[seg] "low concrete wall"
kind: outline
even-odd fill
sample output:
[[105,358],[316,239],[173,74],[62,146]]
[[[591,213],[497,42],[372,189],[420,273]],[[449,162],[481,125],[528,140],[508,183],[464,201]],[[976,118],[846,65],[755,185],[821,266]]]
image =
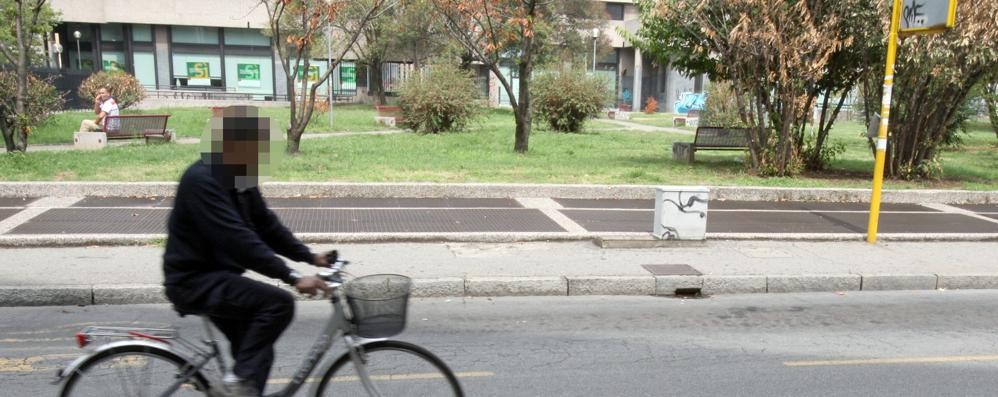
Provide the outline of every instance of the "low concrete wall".
[[137,109],[152,109],[168,107],[213,107],[236,106],[278,107],[286,107],[290,106],[289,101],[269,101],[247,100],[202,100],[184,99],[162,98],[147,98],[131,108]]
[[[542,197],[604,199],[655,199],[655,185],[567,185],[545,184],[466,184],[398,183],[271,182],[261,186],[265,195],[271,197],[420,197],[489,198]],[[142,197],[149,196],[171,196],[175,194],[176,182],[0,182],[0,197],[87,196]],[[866,189],[733,187],[709,187],[712,200],[869,202],[870,191]],[[881,200],[887,203],[998,204],[998,191],[930,190],[885,190]]]

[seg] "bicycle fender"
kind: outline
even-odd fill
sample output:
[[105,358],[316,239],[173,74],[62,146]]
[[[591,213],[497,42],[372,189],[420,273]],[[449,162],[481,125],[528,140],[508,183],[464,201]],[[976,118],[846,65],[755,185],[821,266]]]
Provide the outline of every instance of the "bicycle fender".
[[74,360],[64,368],[58,371],[56,375],[56,379],[51,383],[57,384],[63,381],[70,374],[76,371],[84,362],[93,357],[104,352],[104,351],[122,346],[142,346],[154,350],[161,350],[176,355],[171,349],[169,345],[162,343],[149,340],[125,340],[105,344],[98,347],[93,351],[87,354],[82,355]]

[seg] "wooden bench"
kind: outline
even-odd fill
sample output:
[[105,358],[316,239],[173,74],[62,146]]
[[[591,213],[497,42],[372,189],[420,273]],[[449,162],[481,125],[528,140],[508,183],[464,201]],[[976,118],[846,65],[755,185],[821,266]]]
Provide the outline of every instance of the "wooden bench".
[[144,138],[147,144],[151,142],[168,142],[173,140],[174,135],[173,131],[166,128],[167,122],[170,115],[121,115],[117,116],[107,116],[104,125],[103,132],[105,132],[108,140],[115,139],[125,139]]
[[748,129],[744,128],[714,127],[712,126],[700,126],[696,128],[694,142],[675,142],[673,145],[673,159],[679,161],[685,161],[691,164],[694,162],[695,152],[699,150],[748,150]]
[[377,112],[376,121],[383,124],[394,127],[403,125],[405,121],[399,106],[387,105],[374,105]]

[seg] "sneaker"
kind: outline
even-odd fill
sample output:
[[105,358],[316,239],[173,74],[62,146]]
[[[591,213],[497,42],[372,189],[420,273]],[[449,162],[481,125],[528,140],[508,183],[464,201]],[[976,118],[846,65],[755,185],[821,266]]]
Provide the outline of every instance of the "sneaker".
[[208,394],[213,397],[259,397],[261,394],[250,379],[236,382],[223,382],[221,387],[211,389],[211,393]]

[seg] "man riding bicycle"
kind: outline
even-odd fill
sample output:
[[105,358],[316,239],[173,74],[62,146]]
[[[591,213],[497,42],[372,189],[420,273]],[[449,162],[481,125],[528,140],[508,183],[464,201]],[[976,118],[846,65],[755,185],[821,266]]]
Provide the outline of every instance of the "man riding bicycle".
[[202,154],[202,159],[191,165],[180,179],[173,210],[168,221],[168,235],[164,257],[165,291],[168,298],[182,314],[206,315],[229,340],[234,363],[232,370],[224,376],[226,396],[259,396],[264,389],[274,358],[273,345],[292,320],[294,312],[294,299],[291,294],[275,286],[247,278],[242,275],[247,269],[292,285],[301,293],[309,295],[329,292],[326,283],[316,276],[303,276],[286,265],[278,254],[295,261],[321,266],[328,265],[324,255],[314,253],[290,232],[267,206],[257,186],[261,170],[269,160],[270,132],[269,119],[258,117],[256,107],[232,106],[223,109],[223,117],[212,117],[210,145]]

